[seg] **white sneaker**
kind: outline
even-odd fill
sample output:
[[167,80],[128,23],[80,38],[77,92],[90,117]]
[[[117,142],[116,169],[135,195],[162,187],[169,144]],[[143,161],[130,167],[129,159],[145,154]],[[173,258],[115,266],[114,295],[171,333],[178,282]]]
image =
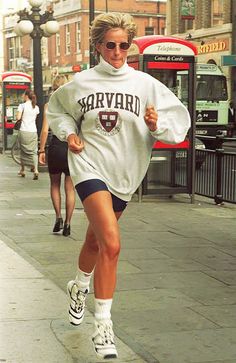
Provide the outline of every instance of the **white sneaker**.
[[95,319],[95,331],[93,335],[92,336],[92,340],[94,347],[96,353],[99,358],[106,359],[113,359],[118,357],[118,354],[115,346],[114,339],[114,333],[112,328],[113,324],[111,320],[106,320],[96,321]]
[[67,291],[69,298],[70,302],[69,311],[69,319],[70,323],[77,326],[81,324],[83,320],[84,316],[85,308],[85,302],[87,295],[89,291],[89,288],[86,289],[85,292],[81,291],[78,286],[74,280],[68,282],[67,287]]

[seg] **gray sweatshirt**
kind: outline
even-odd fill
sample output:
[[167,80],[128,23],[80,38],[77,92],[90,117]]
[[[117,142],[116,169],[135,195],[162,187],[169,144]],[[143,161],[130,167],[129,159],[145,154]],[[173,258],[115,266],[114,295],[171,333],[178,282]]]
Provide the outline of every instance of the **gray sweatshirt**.
[[[190,117],[186,108],[172,92],[163,84],[147,74],[133,69],[126,64],[117,70],[101,58],[99,64],[93,68],[76,74],[74,80],[59,88],[50,98],[47,114],[49,125],[53,132],[60,140],[65,141],[70,134],[76,133],[83,139],[85,146],[82,152],[78,154],[68,151],[68,158],[70,173],[75,185],[83,181],[91,179],[99,179],[105,182],[110,192],[125,201],[129,201],[145,176],[151,157],[152,147],[156,139],[166,143],[178,143],[184,140],[190,125]],[[158,117],[156,132],[150,132],[144,120],[145,108],[152,105],[157,109]]]

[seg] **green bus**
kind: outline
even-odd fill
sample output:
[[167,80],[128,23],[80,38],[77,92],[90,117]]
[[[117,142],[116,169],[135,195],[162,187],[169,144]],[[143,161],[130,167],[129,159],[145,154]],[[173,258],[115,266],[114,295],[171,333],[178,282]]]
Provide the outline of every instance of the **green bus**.
[[[196,136],[204,135],[205,136],[227,135],[228,125],[228,114],[229,104],[227,88],[227,80],[221,69],[215,64],[202,64],[200,63],[196,65]],[[183,103],[187,103],[184,95],[188,93],[183,90],[187,90],[188,79],[185,71],[180,71],[177,76],[177,81],[179,88],[178,96]],[[213,141],[209,140],[203,140],[204,143],[207,148],[212,148]]]

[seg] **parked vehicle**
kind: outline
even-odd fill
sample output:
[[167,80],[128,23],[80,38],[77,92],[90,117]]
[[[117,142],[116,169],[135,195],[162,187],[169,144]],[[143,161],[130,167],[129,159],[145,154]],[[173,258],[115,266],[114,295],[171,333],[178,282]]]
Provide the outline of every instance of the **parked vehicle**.
[[[200,139],[196,138],[195,143],[195,165],[196,169],[200,169],[205,160],[205,154],[197,152],[199,151],[197,150],[203,150],[205,149],[205,145]],[[179,158],[183,158],[183,160],[185,160],[187,156],[187,151],[185,150],[181,151],[177,151],[176,154],[176,158],[181,159]]]
[[[219,135],[227,136],[228,127],[228,110],[229,104],[227,86],[226,77],[218,66],[214,64],[197,64],[196,79],[196,135],[214,136]],[[184,90],[187,86],[188,82],[188,78],[186,70],[178,73],[178,77],[179,91],[178,96],[182,101],[183,103],[187,103]],[[214,149],[215,143],[210,140],[204,140],[205,147],[209,149]]]

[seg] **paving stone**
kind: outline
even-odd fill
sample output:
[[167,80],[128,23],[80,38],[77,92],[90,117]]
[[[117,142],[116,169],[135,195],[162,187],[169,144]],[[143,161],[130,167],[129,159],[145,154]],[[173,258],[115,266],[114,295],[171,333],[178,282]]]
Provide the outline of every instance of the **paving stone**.
[[[179,307],[193,307],[201,305],[200,303],[195,300],[190,298],[176,289],[168,289],[162,288],[160,289],[154,289],[123,291],[116,291],[116,297],[112,305],[113,311],[119,312],[130,311],[144,311],[153,309],[153,304],[155,304],[155,308],[157,313],[162,307],[168,307],[168,309],[172,310]],[[90,306],[91,310],[93,308]]]
[[219,287],[224,286],[224,283],[217,280],[208,276],[202,272],[182,272],[160,273],[144,273],[128,274],[122,279],[118,274],[118,281],[117,288],[123,290],[133,289],[154,288],[176,288],[180,289],[186,287],[206,289],[215,287]]
[[214,287],[210,287],[210,285],[207,289],[203,289],[200,287],[195,287],[194,289],[190,287],[181,288],[178,290],[190,297],[204,305],[227,305],[236,304],[236,288],[235,286],[229,287],[225,285],[221,285],[223,286]]
[[[93,363],[104,362],[104,360],[98,359],[95,357],[91,341],[91,336],[93,332],[93,318],[89,317],[86,317],[86,321],[78,328],[74,327],[70,325],[65,321],[61,320],[54,320],[52,323],[52,328],[58,340],[61,342],[62,346],[66,346],[68,351],[70,352],[74,360],[78,358],[78,362]],[[124,363],[132,362],[137,363],[144,363],[145,361],[137,356],[128,346],[125,346],[117,337],[116,342],[117,348],[120,353],[118,359],[115,360],[115,362]],[[114,360],[105,360],[108,362],[114,362]],[[89,336],[89,342],[87,341]],[[87,346],[87,349],[83,348]]]
[[221,327],[232,327],[236,328],[236,304],[234,305],[212,306],[195,306],[191,308],[194,311],[198,313]]
[[[0,315],[0,320],[20,320],[24,319],[26,320],[45,319],[49,316],[52,318],[56,318],[66,316],[66,310],[63,306],[68,304],[66,298],[63,292],[56,288],[55,289],[55,284],[43,278],[31,278],[23,279],[18,277],[13,279],[0,279],[0,289],[5,293],[1,296]],[[62,301],[58,306],[55,301]],[[49,302],[54,302],[53,304]]]
[[155,249],[139,248],[132,249],[126,248],[122,248],[121,251],[120,256],[120,260],[131,258],[131,260],[141,259],[142,258],[155,259],[159,258],[160,259],[168,259],[168,256],[167,256],[163,253]]
[[193,246],[186,247],[171,247],[167,248],[163,247],[158,247],[158,251],[159,251],[173,258],[188,258],[197,261],[203,260],[204,261],[208,261],[208,259],[210,259],[214,260],[218,257],[225,260],[230,259],[230,256],[223,252],[218,250],[212,246],[198,247],[195,244],[194,248]]
[[188,271],[201,271],[209,270],[209,268],[197,262],[189,260],[190,259],[176,259],[166,258],[166,256],[163,257],[165,258],[158,257],[160,258],[152,259],[137,259],[129,258],[129,260],[143,272],[167,272]]
[[51,363],[56,363],[60,362],[67,363],[73,363],[73,359],[66,349],[57,339],[51,331],[51,326],[52,322],[51,319],[48,320],[16,321],[0,322],[0,354],[1,360],[4,360],[8,363],[40,363],[44,362]]
[[221,268],[226,265],[225,261],[223,261],[221,260],[219,264],[219,270],[215,271],[207,272],[209,275],[215,278],[220,281],[221,281],[228,285],[236,285],[236,276],[235,269],[233,269],[234,264],[230,266],[230,262],[226,267],[226,269],[230,269],[230,267],[231,267],[233,271],[224,271],[220,270],[220,266]]
[[[153,355],[162,363],[196,363],[194,362],[205,363],[206,361],[213,362],[218,361],[224,363],[228,361],[235,361],[236,355],[236,328],[227,328],[223,329],[210,329],[176,332],[159,333],[153,337],[149,335],[150,339],[146,341],[146,344]],[[136,339],[142,344],[144,337],[137,334]]]

